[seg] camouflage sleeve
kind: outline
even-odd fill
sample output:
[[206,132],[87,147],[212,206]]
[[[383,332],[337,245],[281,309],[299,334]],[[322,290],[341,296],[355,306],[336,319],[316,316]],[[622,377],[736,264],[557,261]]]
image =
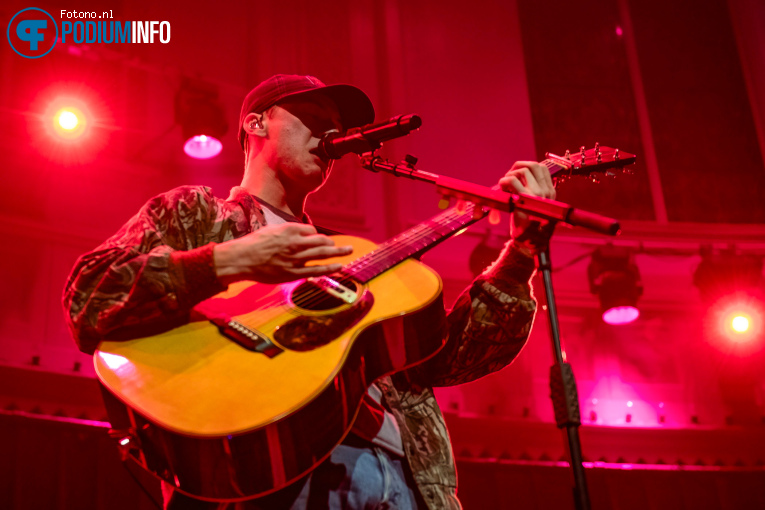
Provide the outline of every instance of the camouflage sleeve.
[[530,281],[535,269],[534,258],[527,252],[511,241],[507,246],[497,262],[475,280],[460,296],[447,316],[448,338],[445,347],[431,360],[422,365],[419,371],[422,383],[428,386],[447,386],[465,383],[501,369],[507,365],[519,354],[529,335],[535,313],[536,303],[531,293]]
[[152,199],[114,235],[97,248],[78,259],[64,288],[63,303],[67,323],[81,351],[88,353],[94,352],[101,340],[133,338],[157,333],[179,325],[188,320],[188,313],[195,304],[225,289],[216,278],[212,255],[213,242],[220,241],[221,223],[218,219],[219,207],[209,188],[197,187],[181,187]]

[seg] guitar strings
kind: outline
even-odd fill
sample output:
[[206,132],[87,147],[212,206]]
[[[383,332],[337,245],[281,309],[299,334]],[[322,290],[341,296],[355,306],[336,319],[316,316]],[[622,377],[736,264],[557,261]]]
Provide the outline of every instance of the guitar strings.
[[[353,277],[355,273],[371,266],[402,247],[394,241],[401,241],[401,234],[360,259],[351,263],[339,272],[345,276]],[[303,294],[301,306],[310,307],[328,295],[321,289],[313,289]],[[261,308],[269,306],[284,303],[283,299],[276,298],[269,302],[256,302],[253,304]],[[450,210],[450,213],[444,215],[438,220],[431,222],[437,225],[444,225],[453,219],[453,214]],[[411,232],[409,237],[415,241],[422,238],[422,232],[428,229],[424,227]],[[239,321],[246,325],[248,324],[243,321]],[[411,236],[412,232],[416,235]]]
[[[352,278],[359,273],[378,264],[404,247],[398,243],[402,238],[406,238],[410,245],[426,238],[433,233],[445,235],[451,232],[442,233],[438,229],[439,227],[448,226],[455,220],[468,214],[472,215],[476,204],[468,204],[469,209],[461,212],[456,208],[441,214],[426,223],[418,225],[409,230],[390,239],[381,245],[377,249],[350,263],[339,271],[343,276]],[[315,289],[302,296],[306,307],[317,303],[327,295],[322,289]],[[551,159],[546,159],[539,163],[551,170],[557,166],[555,173],[568,168]],[[581,152],[571,156],[572,159],[580,157]],[[497,185],[492,189],[498,189]]]
[[[430,220],[425,224],[420,224],[388,240],[373,251],[341,268],[338,272],[344,276],[352,278],[359,273],[381,262],[404,247],[399,242],[404,238],[412,244],[427,237],[433,233],[442,235],[449,234],[438,231],[439,227],[449,226],[456,220],[469,214],[472,216],[475,205],[470,203],[467,210],[461,212],[455,207]],[[303,294],[301,298],[303,307],[309,307],[316,304],[328,295],[321,289],[317,288]],[[274,305],[282,303],[282,300],[274,299],[273,301],[260,305],[261,307]],[[541,164],[550,165],[557,165],[550,160],[544,160]]]
[[[441,214],[426,223],[415,226],[409,232],[405,232],[385,242],[376,249],[363,257],[352,262],[340,270],[340,272],[354,271],[358,272],[367,269],[361,266],[372,266],[383,259],[387,258],[391,251],[397,251],[402,247],[397,244],[401,237],[405,237],[409,240],[415,242],[425,238],[433,232],[440,235],[448,234],[439,231],[438,227],[448,226],[453,221],[469,214],[472,216],[475,205],[471,203],[465,211],[460,211],[456,208]],[[550,168],[550,166],[561,166],[549,159],[545,159],[540,163]],[[346,274],[346,276],[353,276],[353,274]],[[431,226],[435,223],[435,227]]]
[[[450,226],[453,222],[467,216],[466,212],[461,213],[455,209],[432,220],[425,224],[421,224],[389,240],[372,252],[342,268],[339,272],[345,276],[352,278],[362,272],[372,268],[377,264],[381,262],[385,263],[390,256],[396,254],[421,240],[426,239],[433,241],[432,234],[442,236],[451,232],[439,232],[440,227]],[[307,296],[322,298],[322,290],[316,290],[313,295],[309,294]],[[406,246],[399,243],[403,240],[409,241]],[[458,228],[450,228],[452,233]],[[468,212],[472,218],[472,210]],[[309,301],[306,304],[316,304]],[[465,224],[460,222],[459,227]]]
[[[469,209],[461,212],[456,208],[441,214],[430,220],[426,223],[420,224],[388,240],[371,252],[341,268],[338,272],[344,276],[352,278],[359,273],[376,265],[407,246],[401,245],[400,241],[406,238],[409,246],[419,241],[427,238],[434,233],[441,235],[446,235],[452,232],[439,232],[439,227],[451,226],[454,221],[468,215],[472,216],[475,206],[474,204],[468,204]],[[309,307],[318,303],[328,295],[323,289],[317,288],[302,294],[301,299],[303,307]],[[549,159],[545,159],[541,163],[551,170],[553,166],[562,166]],[[279,304],[284,300],[275,299],[270,302],[259,305],[263,307]]]
[[[426,238],[434,233],[444,235],[449,233],[438,232],[437,228],[448,226],[461,217],[467,216],[467,212],[460,212],[455,208],[438,216],[427,223],[418,225],[408,231],[388,240],[373,251],[343,267],[339,272],[344,276],[352,278],[355,274],[371,267],[406,247],[399,243],[405,236],[411,244]],[[313,289],[302,296],[304,307],[308,307],[316,304],[326,297],[326,293],[321,289]],[[262,303],[255,302],[261,307],[266,307],[283,303],[281,299],[274,299],[270,302]],[[467,211],[472,215],[473,211]],[[247,325],[244,321],[240,323]]]
[[[373,251],[343,267],[339,273],[350,278],[384,260],[402,248],[398,241],[405,237],[410,241],[416,242],[433,233],[442,234],[438,231],[439,227],[447,226],[460,217],[465,215],[465,212],[459,212],[455,207],[449,211],[444,213],[429,221],[429,225],[423,224],[416,226],[408,232],[404,232],[390,239]],[[301,299],[305,308],[316,304],[326,297],[326,293],[321,289],[314,289],[302,295]],[[275,305],[284,301],[275,299],[268,303],[260,304],[260,307]],[[550,160],[545,160],[541,163],[548,167],[556,164]],[[473,206],[468,212],[472,214]],[[428,228],[431,224],[436,226]]]
[[[339,272],[346,276],[351,277],[382,261],[403,247],[397,243],[404,237],[412,244],[434,233],[441,235],[449,234],[438,231],[438,227],[447,226],[455,220],[467,214],[472,214],[476,204],[470,204],[466,210],[461,212],[454,208],[440,215],[424,224],[417,225],[408,231],[388,240],[372,252],[342,268]],[[544,165],[550,170],[557,166],[556,173],[567,168],[551,159],[546,159],[539,163]],[[325,295],[320,288],[311,293],[307,293],[304,297],[309,299],[305,305],[317,304],[313,302],[309,300],[317,295],[319,300]],[[572,159],[580,157],[581,152],[571,156]],[[492,189],[498,189],[497,185]]]
[[[352,278],[362,271],[369,269],[388,258],[408,246],[400,244],[402,240],[408,240],[410,245],[429,237],[434,233],[439,234],[445,234],[438,231],[439,227],[447,226],[464,214],[454,209],[440,215],[426,224],[418,225],[409,231],[390,239],[373,251],[343,267],[339,272],[344,276]],[[315,289],[304,294],[301,299],[305,308],[317,303],[327,295],[322,289]]]

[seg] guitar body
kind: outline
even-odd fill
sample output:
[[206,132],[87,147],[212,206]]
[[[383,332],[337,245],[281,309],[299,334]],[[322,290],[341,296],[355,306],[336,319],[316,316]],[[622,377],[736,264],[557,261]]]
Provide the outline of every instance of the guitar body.
[[[348,301],[319,299],[328,289],[299,282],[277,285],[241,282],[194,308],[199,312],[188,324],[164,333],[134,340],[102,342],[93,359],[114,428],[130,431],[122,449],[141,465],[182,492],[200,499],[223,501],[242,500],[271,493],[304,476],[330,455],[350,430],[364,393],[374,380],[420,363],[437,353],[444,341],[444,317],[440,278],[433,270],[410,258],[355,288],[329,289]],[[327,261],[347,264],[374,250],[376,245],[359,237],[335,236],[337,245],[354,245],[352,255]]]

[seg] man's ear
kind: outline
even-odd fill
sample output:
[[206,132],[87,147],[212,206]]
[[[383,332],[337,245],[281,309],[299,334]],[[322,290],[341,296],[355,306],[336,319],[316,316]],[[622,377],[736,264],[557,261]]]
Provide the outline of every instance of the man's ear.
[[263,137],[267,136],[267,117],[263,114],[251,112],[244,117],[243,128],[247,134]]

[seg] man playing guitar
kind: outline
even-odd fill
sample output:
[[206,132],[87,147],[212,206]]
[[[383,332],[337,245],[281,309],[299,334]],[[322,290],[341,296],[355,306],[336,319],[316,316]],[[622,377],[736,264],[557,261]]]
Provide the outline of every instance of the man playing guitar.
[[[239,138],[245,153],[244,178],[227,200],[214,197],[208,187],[184,186],[153,198],[110,239],[78,260],[65,287],[64,304],[70,329],[82,352],[93,353],[102,341],[128,339],[164,331],[188,322],[192,307],[243,280],[272,284],[332,274],[342,267],[324,260],[351,254],[351,246],[339,246],[310,223],[304,212],[306,197],[324,184],[333,165],[316,151],[322,135],[370,123],[375,119],[371,101],[360,89],[347,85],[328,86],[311,76],[277,75],[256,86],[244,99],[239,124]],[[534,254],[548,241],[537,223],[516,212],[510,240],[499,258],[465,290],[447,316],[445,346],[433,357],[409,371],[379,378],[367,391],[350,434],[309,475],[276,492],[246,501],[213,504],[165,488],[166,508],[251,508],[256,509],[361,508],[440,509],[461,508],[456,497],[456,472],[445,424],[431,387],[461,384],[503,368],[516,357],[527,340],[536,308],[528,283],[534,271]],[[498,181],[502,190],[554,199],[555,193],[548,167],[532,162],[518,162]]]

